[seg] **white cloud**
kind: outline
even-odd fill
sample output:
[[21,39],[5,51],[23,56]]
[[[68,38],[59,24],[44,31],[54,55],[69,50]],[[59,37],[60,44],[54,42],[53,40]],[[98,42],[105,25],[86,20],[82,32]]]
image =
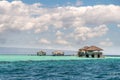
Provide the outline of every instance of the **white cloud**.
[[54,42],[61,45],[69,45],[69,42],[63,39],[58,39]]
[[62,32],[58,30],[56,33],[56,36],[62,36],[64,34]]
[[85,11],[83,17],[88,25],[88,23],[91,24],[103,24],[116,23],[120,23],[119,19],[120,21],[120,15],[118,14],[120,9],[120,6],[110,5],[98,5],[94,6],[90,6],[85,8]]
[[44,24],[43,25],[39,22],[37,18],[33,17],[39,15],[44,12],[44,9],[37,7],[41,5],[40,4],[36,4],[30,5],[22,3],[24,2],[18,1],[14,1],[10,2],[6,1],[0,1],[0,15],[1,19],[0,20],[0,24],[2,24],[4,28],[4,30],[1,26],[0,28],[1,32],[8,29],[14,29],[24,31],[24,30],[28,30],[32,29],[36,31],[37,29],[41,29],[38,31],[42,31],[46,30],[46,27],[43,26]]
[[99,45],[104,46],[112,46],[113,44],[108,37],[106,40],[100,42]]
[[[1,32],[8,29],[15,29],[23,31],[24,30],[28,30],[32,29],[37,33],[48,30],[49,26],[53,26],[55,28],[59,28],[68,27],[66,28],[76,27],[85,26],[89,24],[95,24],[99,25],[111,23],[120,23],[120,14],[119,16],[120,10],[120,6],[110,5],[99,5],[93,6],[77,7],[69,6],[63,7],[49,8],[44,8],[40,6],[42,5],[37,3],[29,5],[24,3],[21,1],[14,1],[10,2],[6,1],[0,1],[0,18],[1,16],[0,24],[2,24],[4,28],[4,30],[1,26],[0,29]],[[78,4],[79,3],[81,2],[78,0]]]
[[0,32],[4,31],[5,27],[4,29],[4,24],[0,24]]
[[98,37],[103,35],[106,34],[107,30],[108,32],[108,29],[106,25],[101,25],[93,28],[87,27],[76,27],[73,34],[72,33],[72,38],[73,36],[76,40],[80,40],[84,41],[90,38]]
[[119,24],[116,26],[120,28],[120,24]]
[[42,44],[48,44],[52,43],[48,40],[44,38],[43,38],[38,41]]
[[[38,33],[44,32],[47,34],[48,34],[55,40],[57,39],[56,43],[63,44],[67,44],[75,42],[75,40],[80,40],[85,41],[88,39],[89,39],[102,36],[106,34],[109,28],[109,27],[106,26],[109,24],[120,24],[120,14],[119,16],[120,10],[120,6],[114,5],[104,5],[86,6],[82,6],[78,7],[74,6],[69,6],[50,8],[44,7],[44,8],[40,5],[43,5],[38,3],[32,4],[26,4],[21,1],[14,1],[10,2],[6,1],[0,1],[0,33],[5,32],[3,31],[9,30],[30,31],[34,31],[34,33]],[[39,41],[46,44],[52,43],[45,39],[43,39]],[[66,36],[72,36],[68,43],[68,41],[66,41],[68,37]],[[51,32],[54,31],[58,33],[54,34],[51,34]],[[76,4],[81,4],[78,0],[78,3]],[[62,38],[65,38],[65,40],[62,40]],[[51,31],[47,31],[50,30],[52,30]],[[63,32],[60,32],[61,30]],[[58,31],[59,29],[60,31]],[[56,35],[57,37],[55,37]],[[104,44],[103,42],[102,44]],[[119,28],[119,25],[118,26]],[[74,40],[71,40],[72,39]]]
[[56,33],[56,35],[57,39],[61,39],[64,34],[60,31],[58,30]]

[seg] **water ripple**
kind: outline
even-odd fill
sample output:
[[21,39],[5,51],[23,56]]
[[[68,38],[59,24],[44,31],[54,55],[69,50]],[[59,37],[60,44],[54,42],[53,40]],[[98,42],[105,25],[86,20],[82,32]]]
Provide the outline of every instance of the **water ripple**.
[[111,59],[107,60],[103,59],[104,60],[77,60],[57,61],[27,61],[9,62],[0,62],[0,80],[120,80],[120,60],[115,59]]

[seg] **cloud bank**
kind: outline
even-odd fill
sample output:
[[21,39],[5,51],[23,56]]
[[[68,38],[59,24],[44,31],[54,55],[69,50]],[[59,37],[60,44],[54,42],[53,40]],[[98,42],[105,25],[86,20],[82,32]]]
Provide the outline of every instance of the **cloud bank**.
[[[61,7],[49,8],[45,7],[47,8],[42,7],[42,4],[38,3],[32,4],[26,4],[21,1],[14,1],[10,2],[6,1],[0,1],[0,34],[8,30],[16,30],[21,31],[21,32],[30,30],[34,32],[35,34],[39,33],[40,35],[43,31],[44,32],[48,33],[49,30],[54,30],[56,31],[54,39],[52,39],[56,41],[51,41],[56,44],[56,43],[65,45],[71,43],[69,44],[74,43],[71,41],[85,41],[88,39],[97,38],[95,37],[100,37],[106,34],[109,29],[107,25],[110,24],[115,24],[119,26],[118,24],[120,24],[120,14],[119,16],[120,10],[120,6],[112,5],[104,5],[86,6],[77,7],[71,6]],[[46,44],[50,44],[49,38],[47,41],[44,37],[43,39],[42,39],[38,42]],[[101,44],[106,44],[102,42]],[[52,34],[51,37],[53,36]],[[51,34],[50,32],[49,34]]]

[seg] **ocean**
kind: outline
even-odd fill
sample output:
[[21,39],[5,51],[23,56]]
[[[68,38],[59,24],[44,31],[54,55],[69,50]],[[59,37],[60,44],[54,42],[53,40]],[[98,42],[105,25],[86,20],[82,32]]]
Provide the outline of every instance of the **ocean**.
[[0,80],[120,80],[120,57],[110,57],[110,56],[103,59],[81,58],[80,58],[76,56],[36,56],[12,55],[0,55]]

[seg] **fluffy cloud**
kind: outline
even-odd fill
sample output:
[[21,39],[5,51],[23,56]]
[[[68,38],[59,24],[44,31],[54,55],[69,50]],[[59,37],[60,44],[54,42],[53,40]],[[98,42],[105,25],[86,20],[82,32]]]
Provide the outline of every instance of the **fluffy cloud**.
[[106,40],[100,42],[99,45],[104,46],[112,46],[113,44],[108,37]]
[[119,24],[116,26],[120,28],[120,24]]
[[58,30],[56,33],[56,36],[62,36],[64,34],[62,32]]
[[80,40],[79,39],[83,41],[85,41],[87,39],[101,36],[105,34],[107,34],[105,33],[109,30],[108,29],[106,25],[101,25],[93,28],[85,27],[79,27],[75,28],[74,33],[71,34],[71,37],[75,38],[76,40]]
[[52,43],[48,40],[44,38],[43,38],[38,41],[42,44],[48,44]]
[[45,11],[37,6],[39,5],[40,7],[40,4],[36,4],[30,5],[24,4],[23,2],[19,1],[14,1],[10,2],[6,1],[0,1],[0,18],[1,16],[0,23],[0,30],[1,32],[5,30],[12,29],[19,30],[21,31],[33,29],[35,32],[39,30],[40,31],[38,32],[43,31],[47,29],[46,26],[42,26],[45,24],[43,23],[41,24],[39,20],[40,19],[35,18],[35,16],[37,16]]
[[65,35],[60,31],[58,30],[56,33],[56,35],[57,39],[61,39],[62,37],[62,35]]
[[69,42],[63,39],[59,39],[54,42],[61,45],[69,45]]
[[[10,2],[6,1],[0,1],[0,33],[1,33],[7,30],[11,30],[28,31],[26,30],[34,31],[34,33],[39,33],[47,31],[45,32],[51,35],[50,36],[57,39],[58,40],[54,39],[52,40],[56,40],[56,43],[61,44],[70,44],[66,41],[68,37],[67,36],[73,37],[72,38],[72,39],[85,41],[85,40],[90,38],[99,37],[106,34],[108,30],[107,24],[120,24],[120,14],[119,16],[120,10],[120,6],[112,5],[100,5],[79,7],[69,6],[63,7],[47,8],[42,7],[41,4],[35,3],[37,4],[26,4],[21,1],[14,1]],[[41,39],[40,42],[46,44],[50,44],[49,40],[43,39]],[[47,30],[55,30],[56,34],[52,34]],[[61,39],[61,35],[62,37],[64,39]],[[53,37],[56,36],[58,37]],[[72,43],[74,42],[69,42]],[[102,44],[104,44],[103,42]],[[60,32],[61,31],[63,32]]]
[[37,33],[39,32],[48,30],[48,27],[51,26],[56,27],[54,28],[72,27],[77,27],[84,26],[88,24],[95,24],[99,25],[111,23],[120,23],[120,14],[119,16],[120,10],[120,6],[110,5],[99,5],[95,6],[79,7],[69,7],[71,6],[63,7],[49,8],[43,8],[42,9],[41,4],[35,4],[29,5],[24,3],[20,1],[14,1],[10,2],[6,1],[0,1],[0,18],[1,16],[0,25],[0,31],[3,31],[7,29],[13,29],[24,30],[28,30],[32,29]]

